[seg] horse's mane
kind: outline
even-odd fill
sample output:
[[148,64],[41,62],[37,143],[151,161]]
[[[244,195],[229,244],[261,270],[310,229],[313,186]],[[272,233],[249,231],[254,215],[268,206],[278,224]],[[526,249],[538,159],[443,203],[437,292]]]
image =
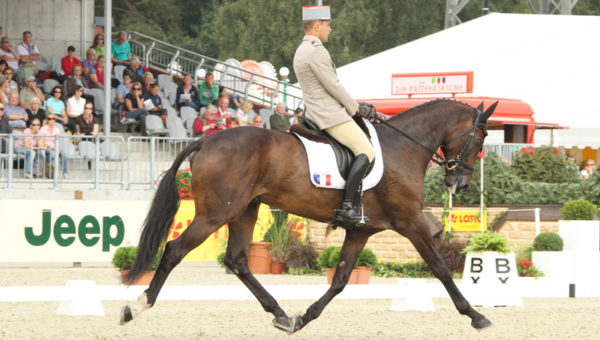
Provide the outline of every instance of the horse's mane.
[[472,108],[471,106],[463,102],[454,99],[440,98],[441,99],[436,99],[432,100],[411,108],[402,112],[401,113],[396,115],[392,118],[390,120],[402,119],[406,117],[415,113],[416,112],[420,111],[420,109],[440,103],[454,103],[463,105]]

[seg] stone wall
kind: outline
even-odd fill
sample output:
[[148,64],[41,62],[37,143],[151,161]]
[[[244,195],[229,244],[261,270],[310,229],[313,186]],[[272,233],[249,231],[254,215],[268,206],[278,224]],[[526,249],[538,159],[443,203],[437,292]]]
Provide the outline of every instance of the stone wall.
[[[420,260],[422,259],[410,242],[404,237],[393,231],[387,230],[371,236],[365,248],[371,249],[376,255],[378,259],[388,262],[402,262]],[[499,229],[499,233],[507,238],[510,246],[513,251],[517,252],[521,246],[532,244],[536,234],[532,211],[532,221],[514,221],[506,220]],[[327,224],[312,221],[308,228],[308,238],[319,252],[330,246],[341,246],[343,242],[345,231],[341,228],[331,232],[326,238],[325,234]],[[549,231],[554,232],[558,232],[558,221],[541,221],[540,228],[541,232]],[[495,217],[509,208],[504,207],[500,208],[488,208],[488,227],[491,227]],[[454,232],[454,237],[467,240],[478,232]],[[439,222],[441,218],[443,208],[432,208],[433,214]]]

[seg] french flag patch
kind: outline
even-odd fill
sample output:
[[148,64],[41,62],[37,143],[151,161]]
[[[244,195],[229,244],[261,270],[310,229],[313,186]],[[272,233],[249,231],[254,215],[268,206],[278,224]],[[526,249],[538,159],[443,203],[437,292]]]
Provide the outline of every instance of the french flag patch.
[[321,183],[321,174],[313,174],[313,178],[315,182],[316,183],[320,185],[327,186],[331,186],[331,174],[325,174],[324,179],[324,183]]

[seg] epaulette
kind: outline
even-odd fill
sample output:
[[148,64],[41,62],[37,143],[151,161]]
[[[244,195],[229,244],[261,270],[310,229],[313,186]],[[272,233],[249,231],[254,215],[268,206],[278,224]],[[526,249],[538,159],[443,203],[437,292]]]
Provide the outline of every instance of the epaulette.
[[319,42],[312,40],[311,43],[314,47],[322,46],[322,44],[323,43]]

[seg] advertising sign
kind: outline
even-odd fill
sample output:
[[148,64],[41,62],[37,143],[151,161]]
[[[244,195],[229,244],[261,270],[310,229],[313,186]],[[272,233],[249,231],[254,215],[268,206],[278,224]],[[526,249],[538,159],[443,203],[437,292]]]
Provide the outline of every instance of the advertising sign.
[[[481,218],[482,216],[480,211],[452,211],[451,215],[452,217],[452,231],[481,231]],[[487,212],[483,212],[483,231],[487,231]],[[448,215],[444,222],[444,230],[449,231]]]
[[466,72],[449,72],[427,73],[392,74],[392,84],[391,88],[392,95],[406,95],[411,96],[417,94],[446,94],[469,93],[473,93],[473,71]]

